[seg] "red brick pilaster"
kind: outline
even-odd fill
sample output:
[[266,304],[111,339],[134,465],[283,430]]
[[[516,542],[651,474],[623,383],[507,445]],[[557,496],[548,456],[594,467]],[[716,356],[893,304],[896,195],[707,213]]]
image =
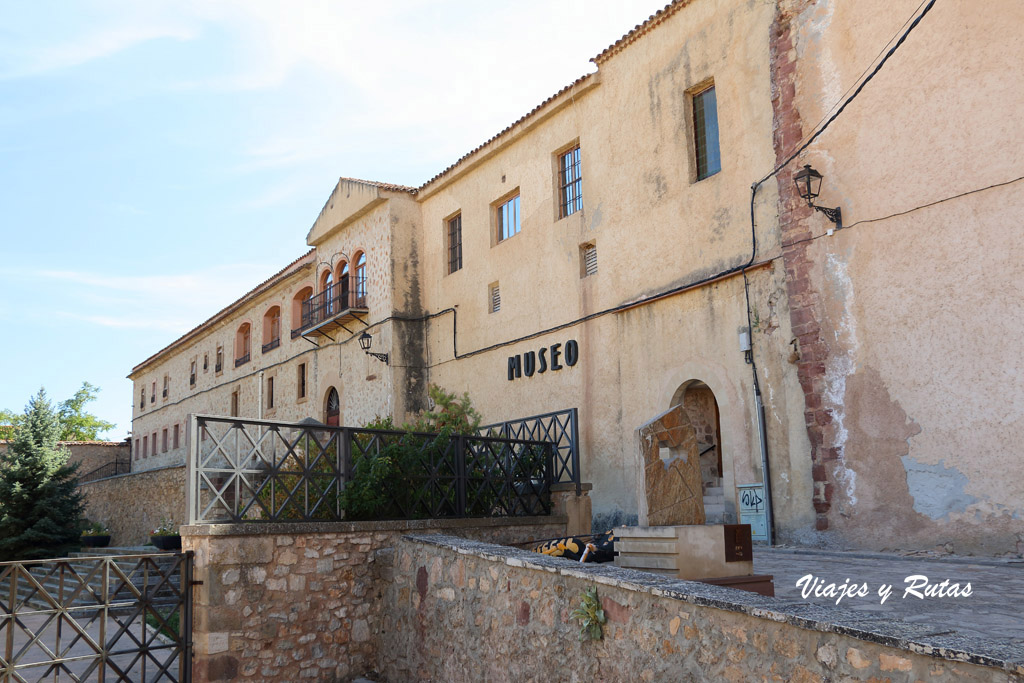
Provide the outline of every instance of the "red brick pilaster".
[[[813,502],[816,513],[816,530],[828,530],[833,488],[825,462],[837,458],[837,450],[824,442],[825,428],[832,420],[831,410],[822,405],[825,387],[825,370],[829,349],[822,337],[818,311],[821,296],[810,276],[812,264],[808,251],[811,235],[807,219],[812,212],[799,197],[791,177],[796,162],[780,172],[778,179],[779,195],[779,220],[782,242],[783,253],[792,330],[799,344],[798,377],[805,399],[805,422],[810,442],[814,488]],[[770,36],[772,91],[774,118],[774,145],[777,163],[782,163],[797,149],[805,132],[795,103],[796,87],[796,55],[790,21],[808,4],[807,0],[780,3]]]

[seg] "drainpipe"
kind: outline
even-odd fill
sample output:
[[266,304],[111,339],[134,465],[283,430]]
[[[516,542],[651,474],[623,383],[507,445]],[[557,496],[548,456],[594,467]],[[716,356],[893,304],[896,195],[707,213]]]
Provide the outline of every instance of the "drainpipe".
[[258,389],[257,394],[258,400],[257,419],[263,419],[263,396],[264,376],[264,372],[262,369],[258,374]]
[[772,496],[770,478],[770,473],[767,446],[765,411],[761,393],[755,370],[754,374],[756,410],[758,425],[761,464],[764,483],[766,518],[767,540],[769,546],[774,545],[774,526]]

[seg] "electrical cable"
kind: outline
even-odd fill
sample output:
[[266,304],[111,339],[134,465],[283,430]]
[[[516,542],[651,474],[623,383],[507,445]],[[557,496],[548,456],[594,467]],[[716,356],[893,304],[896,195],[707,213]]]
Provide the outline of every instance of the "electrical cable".
[[[898,212],[877,218],[863,219],[842,228],[845,231],[862,224],[878,222],[909,214],[919,210],[938,205],[949,201],[992,189],[1007,186],[1024,180],[1024,175],[1010,180],[993,184],[980,188],[970,190]],[[828,236],[828,232],[816,235],[791,242],[782,244],[782,248],[787,248]]]

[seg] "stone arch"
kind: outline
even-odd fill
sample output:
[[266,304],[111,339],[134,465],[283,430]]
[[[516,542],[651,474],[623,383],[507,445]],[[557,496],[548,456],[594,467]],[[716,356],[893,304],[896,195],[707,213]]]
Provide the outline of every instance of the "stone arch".
[[330,426],[340,426],[341,420],[341,409],[340,392],[333,386],[329,386],[324,396],[323,407],[324,423]]
[[[690,396],[690,403],[697,403],[702,394],[710,394],[714,400],[714,423],[713,432],[718,453],[714,460],[716,469],[720,458],[722,499],[717,498],[717,490],[713,501],[705,501],[711,505],[721,505],[720,515],[714,514],[716,508],[709,508],[708,522],[733,523],[737,522],[737,505],[736,492],[737,476],[743,481],[756,479],[756,472],[750,472],[749,455],[753,446],[751,439],[749,408],[728,376],[724,367],[714,363],[690,360],[664,376],[661,391],[665,407],[680,405],[688,408],[687,394],[691,389],[695,391]],[[694,431],[703,432],[705,448],[708,444],[707,437],[709,430],[697,423]],[[705,464],[710,465],[709,458],[705,457]],[[702,472],[702,486],[706,483]]]

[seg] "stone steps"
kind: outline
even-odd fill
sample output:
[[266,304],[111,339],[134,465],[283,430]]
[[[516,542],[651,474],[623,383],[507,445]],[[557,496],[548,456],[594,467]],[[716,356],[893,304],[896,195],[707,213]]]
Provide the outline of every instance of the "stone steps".
[[[98,605],[103,598],[103,569],[96,570],[96,561],[90,562],[86,558],[95,557],[101,553],[87,552],[72,553],[59,570],[53,564],[29,565],[29,573],[51,599],[66,607],[78,607]],[[127,558],[115,560],[115,564],[128,578],[134,589],[128,587],[122,577],[114,571],[107,579],[107,600],[112,601],[132,601],[136,599],[135,591],[150,593],[152,604],[175,604],[180,586],[180,574],[176,573],[168,582],[156,588],[161,579],[152,571],[146,572],[137,566],[138,559]],[[36,586],[19,573],[15,593],[18,604],[31,609],[51,609],[53,605]],[[123,549],[89,549],[111,551],[101,554],[111,556],[138,554],[137,548],[127,552]],[[166,560],[156,559],[159,570],[166,571],[173,562],[173,558],[169,553]],[[0,581],[0,595],[10,596],[10,577]]]

